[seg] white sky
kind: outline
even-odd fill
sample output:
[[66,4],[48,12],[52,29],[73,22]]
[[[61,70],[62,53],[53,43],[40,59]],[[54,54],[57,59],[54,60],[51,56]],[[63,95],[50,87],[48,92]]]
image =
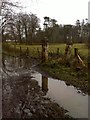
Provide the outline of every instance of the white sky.
[[47,17],[53,18],[57,20],[59,24],[75,24],[75,23],[78,18],[81,22],[83,18],[84,19],[88,18],[88,4],[89,0],[18,0],[21,1],[22,5],[25,5],[23,6],[28,8],[24,9],[25,12],[26,10],[29,14],[31,12],[37,15],[37,18],[38,16],[43,24],[43,17],[45,16],[49,16]]
[[88,23],[90,23],[90,2],[89,0],[88,7]]

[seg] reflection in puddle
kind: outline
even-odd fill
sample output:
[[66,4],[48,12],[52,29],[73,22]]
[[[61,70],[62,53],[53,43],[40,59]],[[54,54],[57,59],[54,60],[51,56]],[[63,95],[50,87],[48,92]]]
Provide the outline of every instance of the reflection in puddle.
[[61,81],[57,79],[49,78],[46,77],[41,75],[41,74],[35,71],[36,72],[31,75],[35,78],[34,79],[38,81],[38,83],[42,89],[46,94],[45,95],[58,103],[58,104],[64,108],[69,111],[68,114],[73,117],[76,118],[88,118],[88,95],[85,95],[83,96],[82,92],[78,93],[78,91],[75,87],[71,86],[67,86],[64,81]]
[[48,90],[48,78],[46,76],[42,76],[42,91],[46,94]]
[[27,69],[31,67],[31,63],[30,59],[27,58],[23,59],[18,57],[4,56],[3,54],[3,60],[2,58],[3,66],[6,67],[8,69],[12,69],[13,70],[17,69],[18,71],[18,68],[27,68]]
[[31,68],[31,63],[33,63],[29,60],[31,59],[23,59],[8,57],[10,58],[4,58],[4,64],[6,68],[13,71],[12,75],[18,74],[18,75],[22,73],[24,74],[29,73],[31,73],[32,77],[35,77],[32,79],[34,79],[38,81],[38,83],[47,97],[51,98],[51,100],[55,100],[58,104],[64,108],[69,111],[68,114],[73,117],[76,118],[88,118],[88,95],[83,95],[81,91],[79,93],[78,91],[75,87],[66,85],[67,84],[63,81],[57,79],[49,78],[48,78],[37,72],[32,69]]

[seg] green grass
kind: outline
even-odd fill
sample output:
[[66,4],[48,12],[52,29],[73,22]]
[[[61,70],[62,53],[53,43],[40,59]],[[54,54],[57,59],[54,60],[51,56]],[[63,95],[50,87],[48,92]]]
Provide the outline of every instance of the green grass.
[[83,70],[76,71],[73,67],[69,67],[58,63],[56,60],[51,60],[53,61],[49,61],[40,65],[40,69],[42,70],[51,76],[58,79],[65,81],[67,84],[72,85],[80,89],[85,92],[88,92],[88,72],[87,68],[81,69]]
[[[78,48],[78,50],[80,54],[81,55],[85,57],[88,57],[88,47],[84,44],[74,44],[73,47],[73,49],[76,48]],[[74,51],[75,50],[73,50],[73,51]]]
[[[71,84],[85,91],[88,91],[88,73],[87,68],[83,69],[82,70],[78,72],[72,67],[68,67],[63,64],[62,65],[62,61],[60,64],[60,59],[56,59],[58,58],[56,57],[57,58],[51,57],[48,62],[41,64],[41,66],[40,66],[42,70],[48,73],[52,76],[58,78],[58,79],[66,81],[69,84]],[[21,45],[17,44],[16,47],[16,54],[21,54],[19,53],[20,49],[20,45],[22,48],[22,52],[23,54],[26,50],[28,46],[29,51],[29,55],[33,57],[39,57],[37,56],[41,55],[41,51],[42,47],[41,45]],[[84,44],[73,44],[72,49],[72,55],[74,55],[74,48],[78,48],[78,51],[80,55],[83,59],[87,66],[88,51],[88,47]],[[57,48],[61,49],[60,50],[60,54],[63,54],[64,56],[65,50],[66,45],[64,44],[50,44],[49,47],[49,53],[57,53]],[[4,52],[8,52],[7,53],[8,54],[12,53],[11,54],[15,55],[14,52],[15,52],[14,49],[14,44],[10,43],[9,44],[5,43],[4,46],[5,47],[7,48]],[[10,50],[8,51],[8,50],[7,46],[9,46]],[[40,53],[38,53],[37,49],[39,49]]]
[[39,45],[18,45],[20,44],[16,45],[16,55],[15,52],[15,44],[7,43],[9,44],[5,43],[4,43],[3,47],[4,45],[3,50],[3,52],[14,56],[14,55],[19,56],[20,54],[20,48],[21,46],[22,53],[21,54],[25,55],[25,53],[27,49],[28,46],[29,54],[29,55],[33,57],[37,57],[38,56],[38,52],[37,49],[41,50],[41,46]]
[[[38,48],[41,53],[41,47],[42,49],[41,45],[19,45],[20,44],[16,45],[16,49],[19,53],[20,46],[22,47],[22,51],[25,52],[28,46],[29,51],[31,55],[37,55],[37,50]],[[88,56],[88,47],[84,44],[73,44],[72,49],[72,55],[74,55],[74,48],[78,48],[78,51],[81,56],[87,58]],[[65,53],[65,49],[66,45],[64,44],[50,44],[49,47],[49,53],[57,53],[57,48],[59,48],[61,54],[64,54]],[[8,44],[13,51],[14,51],[14,44],[10,43],[8,43]]]
[[[81,56],[86,57],[88,57],[88,47],[84,44],[73,44],[72,49],[72,53],[74,56],[74,48],[78,48],[78,52],[79,52]],[[52,51],[54,52],[58,51],[57,50],[58,47],[60,49],[60,53],[64,54],[65,52],[65,50],[66,44],[57,44],[59,45],[55,44],[57,45],[49,45],[49,51],[52,52]]]

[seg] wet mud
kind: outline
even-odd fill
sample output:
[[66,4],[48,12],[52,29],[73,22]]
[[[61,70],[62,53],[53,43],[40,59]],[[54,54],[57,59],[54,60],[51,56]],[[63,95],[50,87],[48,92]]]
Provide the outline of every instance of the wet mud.
[[10,63],[7,68],[9,68],[8,71],[5,67],[3,70],[2,75],[2,118],[32,118],[36,120],[36,118],[45,118],[54,119],[61,118],[65,119],[68,118],[72,118],[68,115],[66,115],[67,111],[68,110],[65,110],[56,103],[50,100],[50,98],[47,98],[35,79],[32,79],[31,73],[33,72],[33,71],[24,67],[25,68],[17,68],[16,66],[15,70],[13,67],[12,70],[10,65],[9,67]]

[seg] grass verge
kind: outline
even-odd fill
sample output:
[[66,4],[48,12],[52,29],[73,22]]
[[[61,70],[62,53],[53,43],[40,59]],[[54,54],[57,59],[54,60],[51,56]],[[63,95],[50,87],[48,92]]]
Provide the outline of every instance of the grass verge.
[[45,63],[43,63],[39,66],[41,70],[42,70],[47,73],[51,76],[58,79],[65,81],[67,85],[72,85],[77,88],[81,90],[86,93],[88,92],[88,71],[86,67],[86,69],[78,70],[74,69],[73,67],[69,67],[65,65],[63,65],[59,63],[54,60],[50,61],[49,61]]

